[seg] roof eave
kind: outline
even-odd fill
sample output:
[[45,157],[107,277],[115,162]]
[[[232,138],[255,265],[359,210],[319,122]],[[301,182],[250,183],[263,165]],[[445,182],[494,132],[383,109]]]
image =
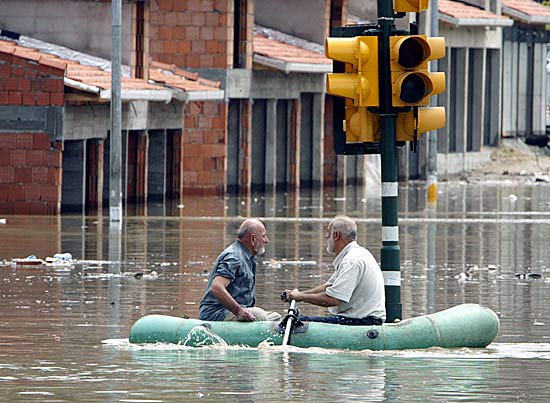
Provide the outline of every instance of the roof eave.
[[179,90],[174,92],[174,98],[181,101],[185,102],[194,101],[206,101],[223,100],[225,95],[223,90],[196,91],[185,91]]
[[[169,103],[172,98],[172,92],[168,90],[149,90],[121,89],[121,101],[127,101],[142,100],[164,102]],[[111,88],[107,89],[102,89],[100,92],[100,99],[111,99]]]
[[312,63],[300,63],[286,62],[282,60],[268,57],[258,54],[254,54],[254,62],[264,66],[272,68],[285,72],[286,74],[291,73],[314,73],[319,74],[332,72],[332,64]]
[[100,94],[101,89],[98,87],[86,84],[76,80],[66,77],[64,77],[64,85],[68,86],[68,87],[87,92],[95,94]]
[[506,18],[496,18],[492,19],[484,18],[459,18],[453,17],[447,14],[439,13],[439,20],[447,24],[452,25],[456,27],[466,27],[470,26],[487,27],[504,27],[511,26],[515,23],[512,19]]
[[502,13],[520,22],[528,24],[550,24],[550,16],[531,16],[518,10],[502,5]]

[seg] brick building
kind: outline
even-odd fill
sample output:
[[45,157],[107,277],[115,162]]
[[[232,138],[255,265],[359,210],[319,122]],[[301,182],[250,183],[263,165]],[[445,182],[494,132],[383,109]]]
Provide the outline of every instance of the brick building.
[[[332,146],[332,98],[325,95],[325,73],[331,72],[331,62],[324,57],[324,40],[332,28],[354,21],[376,21],[376,10],[357,0],[277,0],[122,0],[123,108],[124,196],[127,201],[136,203],[167,198],[181,199],[184,194],[223,194],[234,191],[246,196],[252,191],[274,192],[278,189],[303,190],[319,186],[364,187],[370,170],[375,178],[379,162],[378,156],[335,156]],[[110,0],[4,0],[0,28],[4,34],[4,49],[14,46],[37,50],[34,56],[46,63],[57,49],[73,49],[59,52],[56,66],[43,65],[26,49],[0,51],[0,132],[0,147],[9,147],[9,157],[1,156],[0,197],[5,212],[26,212],[37,211],[37,172],[52,172],[42,187],[55,188],[59,195],[39,208],[50,213],[100,207],[108,188],[109,75],[111,7]],[[447,40],[447,56],[440,61],[438,70],[447,73],[447,91],[438,97],[438,104],[446,106],[448,126],[438,132],[438,171],[444,176],[464,172],[489,158],[490,150],[503,134],[524,136],[544,132],[545,84],[543,78],[544,41],[540,24],[550,22],[541,5],[529,0],[521,2],[506,0],[492,2],[439,0],[439,32]],[[426,177],[426,141],[423,135],[419,154],[400,148],[400,179]],[[31,84],[16,75],[25,71],[18,66],[39,72],[49,67],[50,74],[40,76],[44,84]],[[28,177],[28,157],[45,151],[51,160],[38,164]],[[31,149],[29,138],[48,134],[51,143],[48,148]],[[28,180],[35,192],[20,189]],[[30,40],[22,43],[19,33]],[[21,122],[12,116],[26,117]]]

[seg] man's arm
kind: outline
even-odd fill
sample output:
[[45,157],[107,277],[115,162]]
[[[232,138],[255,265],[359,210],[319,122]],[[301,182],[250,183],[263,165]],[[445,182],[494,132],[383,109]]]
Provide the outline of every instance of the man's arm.
[[301,291],[302,294],[313,294],[324,293],[326,290],[327,286],[326,284],[322,284],[312,289]]
[[216,276],[212,282],[211,291],[212,295],[227,309],[234,314],[239,321],[253,321],[257,318],[249,311],[238,304],[230,294],[227,290],[227,286],[230,284],[230,280],[224,277],[220,276]]
[[301,292],[297,289],[290,290],[286,290],[284,293],[288,302],[293,299],[299,302],[304,302],[316,305],[325,307],[336,306],[340,305],[342,301],[336,298],[331,297],[325,293],[326,285],[322,285],[310,290],[305,291]]
[[[315,294],[324,293],[326,290],[327,286],[326,284],[322,284],[318,286],[304,291],[301,291],[300,294]],[[296,298],[291,298],[291,293],[294,291],[298,291],[298,289],[291,290],[289,289],[285,289],[281,294],[281,299],[286,302],[290,302],[291,299],[295,299]]]

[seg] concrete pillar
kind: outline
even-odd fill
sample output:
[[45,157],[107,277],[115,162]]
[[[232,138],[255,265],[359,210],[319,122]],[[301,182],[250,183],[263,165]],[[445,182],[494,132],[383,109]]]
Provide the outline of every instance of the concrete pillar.
[[103,202],[103,182],[104,168],[103,170],[104,156],[104,141],[101,139],[92,139],[86,141],[86,185],[85,206],[87,212],[96,212],[102,210]]
[[61,213],[84,213],[86,180],[86,144],[85,140],[80,140],[76,141],[65,141],[62,162],[63,169],[62,176],[62,186],[61,209]]
[[301,156],[300,150],[301,146],[301,138],[300,134],[301,130],[301,102],[299,98],[292,101],[291,127],[290,136],[290,162],[289,166],[290,170],[290,179],[289,186],[291,190],[298,190],[300,187],[300,178]]
[[265,191],[270,192],[274,191],[276,187],[277,169],[277,157],[279,153],[285,150],[277,150],[277,100],[273,99],[269,99],[266,103],[265,120]]
[[468,134],[470,146],[468,151],[480,151],[481,147],[483,128],[483,114],[485,103],[485,86],[490,84],[485,80],[486,60],[486,56],[485,49],[470,49],[470,55],[474,62],[468,65],[471,66],[469,87],[472,92],[468,94],[469,112],[469,116],[470,124],[468,130]]
[[251,177],[251,187],[252,191],[264,191],[267,166],[265,160],[267,152],[266,147],[267,138],[266,127],[266,109],[267,102],[263,99],[255,99],[253,104],[252,113],[252,128],[251,151],[251,169],[250,173]]
[[289,163],[290,149],[289,144],[291,120],[289,117],[291,116],[291,103],[287,100],[277,100],[276,122],[276,134],[277,138],[276,143],[277,154],[275,163],[276,165],[276,185],[278,189],[287,189],[289,181]]
[[517,83],[515,79],[513,79],[516,65],[514,62],[514,49],[515,51],[514,43],[509,39],[503,41],[502,68],[502,86],[503,90],[502,97],[502,133],[504,137],[512,136],[515,132],[515,127],[516,93]]
[[109,173],[110,165],[110,142],[107,137],[107,140],[103,142],[103,193],[102,191],[103,197],[103,205],[108,206],[109,204],[109,187],[110,177]]
[[409,175],[409,164],[410,162],[408,145],[407,147],[402,147],[398,149],[397,153],[398,159],[397,157],[398,169],[398,181],[404,181],[408,179]]
[[149,138],[149,143],[147,159],[147,200],[151,202],[164,202],[166,194],[167,185],[166,166],[166,138],[167,134],[165,130],[152,130],[148,132]]
[[147,200],[148,164],[148,135],[146,131],[139,131],[137,140],[136,161],[136,202],[142,203]]
[[323,162],[324,148],[323,150],[324,142],[324,94],[318,93],[314,93],[312,101],[312,174],[311,176],[312,186],[322,186],[323,180]]
[[245,99],[240,101],[240,137],[239,148],[240,146],[239,155],[239,177],[240,193],[244,196],[250,195],[251,185],[251,172],[252,168],[251,164],[252,146],[252,104],[251,100]]
[[466,120],[467,116],[466,102],[467,100],[468,67],[467,58],[467,49],[463,48],[455,48],[453,50],[455,54],[455,59],[453,60],[454,72],[454,77],[450,80],[455,84],[452,96],[451,105],[454,105],[454,112],[450,112],[453,117],[451,130],[454,136],[454,144],[451,145],[451,151],[460,153],[465,151]]
[[[485,139],[484,144],[493,146],[498,145],[501,131],[501,117],[503,117],[503,108],[500,107],[501,105],[505,106],[501,101],[503,96],[500,85],[490,85],[489,83],[502,83],[502,73],[500,60],[501,56],[501,51],[497,49],[488,49],[486,58],[487,62],[487,80],[486,89],[488,94],[485,100],[485,109],[486,111],[484,125],[485,123]],[[509,100],[505,103],[509,106]]]
[[534,43],[534,52],[533,77],[534,81],[533,90],[533,101],[532,130],[534,135],[541,135],[545,134],[546,128],[546,56],[547,43]]
[[531,65],[528,61],[528,57],[529,53],[528,48],[528,44],[524,42],[518,42],[518,59],[517,64],[518,68],[517,83],[518,88],[517,99],[517,136],[525,136],[527,127],[527,103],[533,101],[528,98],[528,82],[534,78],[529,77],[533,72],[528,70]]
[[228,128],[227,139],[227,157],[226,180],[226,191],[230,194],[238,193],[239,187],[239,176],[240,171],[239,167],[240,157],[240,133],[241,127],[240,123],[241,119],[241,101],[238,99],[230,99],[228,107],[228,120],[227,124]]
[[462,152],[462,172],[465,172],[467,168],[466,163],[467,142],[468,130],[467,123],[468,115],[469,91],[468,84],[471,78],[469,70],[469,48],[464,49],[458,49],[459,55],[460,55],[457,59],[458,64],[457,73],[457,77],[464,77],[464,80],[457,83],[457,103],[463,107],[456,110],[461,112],[457,114],[456,130],[457,136],[457,147],[456,151]]
[[299,150],[300,156],[300,183],[302,187],[309,187],[312,185],[313,173],[313,123],[313,97],[311,93],[302,93],[300,98],[301,102],[301,113],[300,136],[300,140],[301,142]]
[[[442,94],[437,95],[437,104],[445,108],[447,120],[447,124],[438,131],[438,153],[447,154],[449,149],[449,131],[450,101],[451,92],[450,90],[451,86],[450,82],[451,78],[451,71],[450,67],[451,57],[451,50],[448,46],[446,49],[446,56],[438,61],[438,70],[445,73],[446,83],[446,91]],[[440,175],[444,172],[438,167],[438,174]]]

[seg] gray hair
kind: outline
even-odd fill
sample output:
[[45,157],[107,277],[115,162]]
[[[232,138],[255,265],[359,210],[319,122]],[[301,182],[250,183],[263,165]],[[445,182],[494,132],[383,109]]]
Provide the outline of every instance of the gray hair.
[[240,226],[237,233],[237,237],[238,239],[242,239],[247,235],[250,233],[258,234],[259,225],[263,223],[259,220],[255,219],[248,219],[244,221],[243,222]]
[[343,237],[354,242],[357,238],[357,226],[354,220],[347,216],[343,215],[338,215],[330,222],[329,226],[331,229],[331,233],[338,231]]

